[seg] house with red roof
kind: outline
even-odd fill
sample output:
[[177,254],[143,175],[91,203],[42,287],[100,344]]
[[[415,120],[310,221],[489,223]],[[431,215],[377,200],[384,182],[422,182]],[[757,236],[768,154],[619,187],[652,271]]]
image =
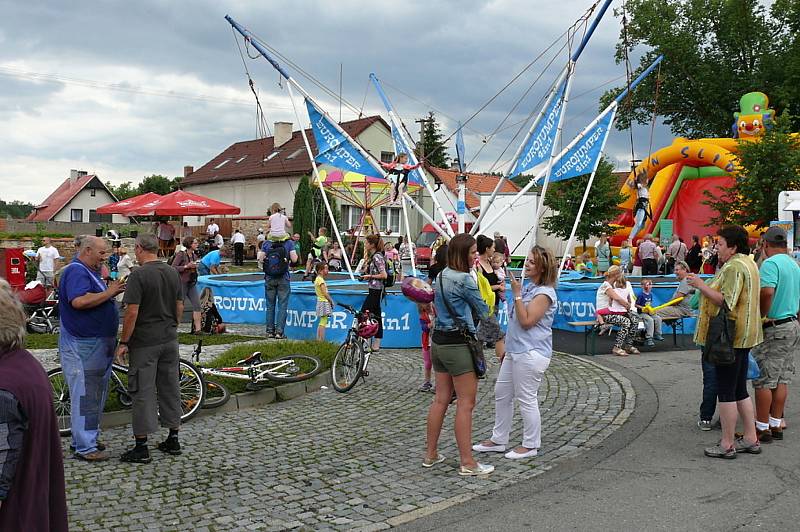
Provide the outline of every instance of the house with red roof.
[[36,206],[26,219],[27,221],[42,222],[53,221],[83,223],[129,223],[128,217],[117,215],[98,215],[96,209],[101,206],[118,201],[97,175],[89,174],[85,171],[72,169],[68,177],[40,204]]

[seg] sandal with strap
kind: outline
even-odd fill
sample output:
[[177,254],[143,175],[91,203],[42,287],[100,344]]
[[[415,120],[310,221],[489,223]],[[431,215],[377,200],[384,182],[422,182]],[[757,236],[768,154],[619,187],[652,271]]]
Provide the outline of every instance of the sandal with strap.
[[620,348],[616,347],[615,346],[612,350],[612,354],[616,356],[620,356],[624,357],[628,356],[628,353],[624,350]]

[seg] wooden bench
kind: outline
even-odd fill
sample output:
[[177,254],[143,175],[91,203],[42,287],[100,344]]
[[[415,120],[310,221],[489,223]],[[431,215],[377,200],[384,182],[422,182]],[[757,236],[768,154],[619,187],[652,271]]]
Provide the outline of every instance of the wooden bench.
[[[596,356],[596,342],[597,334],[596,325],[598,325],[595,319],[590,321],[578,321],[568,322],[568,325],[575,327],[584,327],[584,355]],[[672,329],[673,345],[678,348],[678,331],[680,330],[682,340],[680,345],[684,345],[683,336],[685,333],[685,319],[688,317],[679,317],[675,318],[662,318],[662,327],[666,326]],[[619,330],[619,326],[613,325],[611,330],[615,332]]]

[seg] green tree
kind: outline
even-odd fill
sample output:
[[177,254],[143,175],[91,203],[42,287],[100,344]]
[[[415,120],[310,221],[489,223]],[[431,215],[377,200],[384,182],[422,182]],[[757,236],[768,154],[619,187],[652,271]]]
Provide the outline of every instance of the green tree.
[[133,197],[139,194],[138,190],[138,186],[134,186],[131,181],[124,182],[117,186],[112,185],[109,180],[106,185],[115,197],[120,201],[128,198]]
[[313,204],[313,193],[311,189],[308,176],[303,176],[300,181],[295,193],[293,208],[293,219],[292,221],[293,231],[300,234],[301,263],[305,263],[305,257],[311,248],[311,240],[308,235],[309,231],[316,232]]
[[[665,55],[658,74],[650,75],[620,106],[616,124],[619,129],[627,129],[631,121],[650,125],[654,108],[675,135],[690,137],[729,136],[739,98],[747,92],[762,91],[770,97],[770,106],[779,113],[800,101],[800,3],[796,0],[776,0],[769,9],[756,0],[628,0],[626,4],[628,22],[622,29],[616,52],[617,63],[624,62],[626,49],[646,48],[634,76],[642,71],[660,54]],[[603,108],[624,89],[624,85],[606,92],[599,107]],[[656,92],[657,77],[660,81]]]
[[34,204],[22,202],[18,200],[14,200],[10,202],[0,200],[0,217],[9,217],[13,219],[22,219],[28,216],[33,211]]
[[423,156],[428,163],[439,168],[448,168],[450,159],[448,155],[447,148],[444,144],[444,137],[440,126],[436,120],[435,113],[431,110],[423,123],[421,143],[418,145],[417,154]]
[[143,194],[147,192],[153,192],[161,195],[165,195],[177,190],[180,183],[180,178],[171,179],[165,176],[153,174],[153,175],[145,177],[138,186],[138,194]]
[[[585,244],[590,236],[612,231],[609,222],[620,212],[618,205],[627,199],[625,195],[621,194],[618,180],[613,172],[614,166],[604,157],[599,163],[596,175],[576,232],[576,237]],[[543,220],[542,226],[548,234],[557,236],[565,240],[569,238],[585,190],[591,175],[587,174],[571,179],[554,183],[549,186],[544,201],[545,206],[549,207],[554,213]]]
[[[316,228],[311,231],[315,234],[319,227],[323,227],[327,228],[329,238],[335,238],[333,234],[333,226],[327,213],[321,191],[318,186],[310,185],[312,189],[312,203],[314,226]],[[336,199],[329,194],[327,195],[331,209],[338,226],[340,222],[341,216]]]
[[800,190],[800,140],[788,131],[791,120],[783,116],[776,120],[776,127],[766,133],[759,142],[740,142],[738,156],[741,168],[735,176],[734,186],[703,191],[707,199],[701,202],[716,209],[719,215],[711,220],[709,225],[722,225],[728,223],[747,225],[767,226],[769,221],[777,219],[777,203],[779,193],[784,190]]

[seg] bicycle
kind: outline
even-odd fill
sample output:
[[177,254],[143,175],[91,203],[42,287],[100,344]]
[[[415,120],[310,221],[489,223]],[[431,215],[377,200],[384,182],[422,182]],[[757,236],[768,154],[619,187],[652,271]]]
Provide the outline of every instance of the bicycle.
[[[204,403],[206,392],[206,387],[201,372],[190,362],[180,358],[179,369],[180,397],[182,410],[181,423],[186,422],[196,415]],[[47,375],[50,382],[53,395],[53,401],[60,433],[63,437],[71,435],[71,405],[69,389],[61,366],[48,371]],[[127,386],[128,367],[113,363],[109,384],[108,397],[114,394],[121,405],[127,408],[131,406],[133,401]]]
[[331,368],[331,379],[333,388],[338,392],[344,393],[353,388],[360,378],[369,376],[368,365],[372,351],[369,340],[377,331],[377,323],[368,311],[359,312],[349,305],[338,304],[353,315],[354,319],[345,339],[335,354]]
[[207,376],[229,378],[248,381],[246,389],[250,391],[256,391],[261,389],[270,381],[281,383],[291,383],[305,381],[317,375],[321,368],[321,361],[316,357],[308,355],[293,354],[269,360],[263,360],[261,351],[257,351],[245,359],[237,361],[235,367],[209,368],[200,365],[200,355],[202,351],[202,339],[200,339],[192,355],[192,359],[203,376],[207,391],[203,408],[216,408],[226,404],[230,397],[230,393],[222,383],[216,381],[206,380]]

